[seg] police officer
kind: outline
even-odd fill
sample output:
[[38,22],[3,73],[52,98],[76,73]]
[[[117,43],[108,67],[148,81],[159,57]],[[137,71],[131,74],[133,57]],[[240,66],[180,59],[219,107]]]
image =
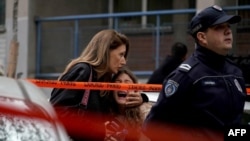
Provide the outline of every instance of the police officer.
[[161,91],[157,102],[151,110],[144,123],[144,129],[145,131],[149,130],[150,123],[172,123],[182,125],[187,125],[191,127],[207,127],[210,129],[222,129],[228,126],[232,126],[241,124],[241,119],[243,114],[246,92],[245,83],[240,69],[226,58],[227,53],[232,47],[233,38],[230,24],[240,23],[241,17],[236,15],[227,15],[220,6],[215,5],[202,10],[200,13],[193,17],[189,25],[189,30],[196,43],[196,48],[193,54],[186,60],[172,73],[166,78]]

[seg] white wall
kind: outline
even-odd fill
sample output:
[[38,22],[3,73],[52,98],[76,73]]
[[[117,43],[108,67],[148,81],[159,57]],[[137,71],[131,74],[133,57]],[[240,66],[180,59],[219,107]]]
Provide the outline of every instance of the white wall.
[[6,58],[5,60],[6,56],[6,42],[5,33],[0,33],[0,75],[5,75],[5,66]]
[[[17,64],[16,73],[22,72],[23,73],[22,78],[26,78],[27,76],[27,69],[28,49],[28,38],[27,40],[28,34],[28,1],[30,0],[19,0],[18,5],[18,23],[17,40],[19,43],[19,48],[18,53]],[[13,6],[14,0],[7,0],[6,3],[6,58],[8,59],[10,43],[13,37],[13,32],[12,28],[13,20]],[[4,70],[7,70],[8,64],[8,60],[6,62],[6,69]]]
[[196,1],[197,13],[203,9],[207,7],[215,4],[215,0],[198,0]]

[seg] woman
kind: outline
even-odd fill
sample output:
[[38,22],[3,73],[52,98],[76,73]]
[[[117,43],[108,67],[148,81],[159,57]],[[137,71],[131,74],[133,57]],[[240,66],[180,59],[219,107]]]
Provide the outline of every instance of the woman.
[[[110,82],[113,74],[117,73],[126,63],[126,59],[128,55],[129,47],[129,41],[126,36],[111,29],[107,29],[99,32],[93,37],[80,56],[69,63],[66,68],[62,74],[59,78],[60,81],[77,81],[106,82]],[[108,112],[106,106],[106,99],[107,91],[93,90],[86,90],[61,89],[55,88],[51,93],[50,101],[54,106],[56,110],[60,112],[60,116],[68,116],[72,114],[71,110],[75,110],[78,115],[85,114],[86,116],[86,111],[91,112],[103,114]],[[130,107],[140,105],[143,101],[142,97],[136,93],[131,93],[126,104],[126,106]],[[83,102],[83,98],[87,95],[87,100]]]
[[[142,93],[138,91],[136,91],[118,90],[120,91],[113,91],[113,94],[109,95],[110,105],[110,111],[113,116],[114,117],[105,123],[106,131],[106,136],[105,140],[107,141],[116,140],[122,141],[127,140],[137,140],[135,141],[142,140],[147,140],[147,138],[142,134],[141,129],[142,124],[144,120],[152,105],[148,103],[143,103],[142,105],[133,107],[127,107],[126,104],[127,100],[126,97],[131,93]],[[119,71],[113,77],[112,82],[119,83],[132,83],[130,84],[138,83],[137,79],[129,69],[124,67],[124,68]]]

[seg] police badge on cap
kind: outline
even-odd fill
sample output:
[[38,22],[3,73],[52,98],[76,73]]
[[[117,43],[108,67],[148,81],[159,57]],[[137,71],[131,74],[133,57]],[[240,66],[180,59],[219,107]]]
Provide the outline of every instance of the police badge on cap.
[[164,90],[166,97],[169,97],[175,93],[179,85],[178,83],[172,80],[168,80],[165,86]]
[[213,8],[219,11],[222,11],[222,8],[220,6],[216,5],[212,6]]

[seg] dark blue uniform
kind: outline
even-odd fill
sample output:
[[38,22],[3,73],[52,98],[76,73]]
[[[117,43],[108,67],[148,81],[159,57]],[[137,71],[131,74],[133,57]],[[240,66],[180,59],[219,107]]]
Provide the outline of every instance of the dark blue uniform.
[[167,77],[164,83],[157,102],[152,108],[144,123],[145,131],[148,127],[148,124],[153,122],[168,123],[177,123],[182,125],[184,124],[194,126],[209,127],[218,129],[222,129],[227,126],[240,125],[244,107],[246,92],[245,84],[241,70],[223,56],[221,56],[203,47],[198,46],[196,50],[190,58],[185,61],[172,73]]

